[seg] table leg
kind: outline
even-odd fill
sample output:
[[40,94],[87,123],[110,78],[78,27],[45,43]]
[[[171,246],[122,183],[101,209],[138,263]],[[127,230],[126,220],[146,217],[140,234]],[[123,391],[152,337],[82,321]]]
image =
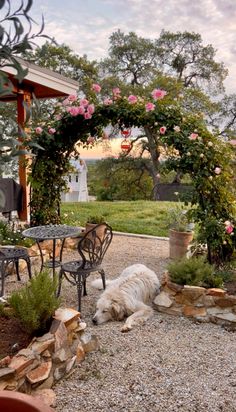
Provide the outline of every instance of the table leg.
[[53,275],[53,279],[55,279],[55,272],[56,274],[55,268],[56,248],[56,239],[53,239],[53,244],[52,259],[52,265]]
[[44,259],[42,251],[40,244],[40,241],[36,239],[36,242],[40,252],[41,261],[41,265],[40,272],[42,271],[44,264]]

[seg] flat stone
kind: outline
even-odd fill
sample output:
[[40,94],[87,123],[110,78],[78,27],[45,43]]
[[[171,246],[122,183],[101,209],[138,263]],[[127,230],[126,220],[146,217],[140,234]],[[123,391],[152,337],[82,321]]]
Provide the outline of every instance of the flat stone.
[[76,353],[76,359],[78,363],[82,362],[85,358],[85,352],[81,342],[79,342],[77,346]]
[[0,360],[0,368],[4,368],[9,365],[11,361],[11,357],[9,355],[5,357]]
[[54,353],[52,358],[55,363],[61,363],[66,361],[70,358],[72,354],[69,348],[69,347],[65,348],[61,348],[56,352]]
[[230,313],[230,309],[228,308],[222,308],[215,306],[216,307],[211,307],[207,308],[207,313],[210,315],[227,314]]
[[177,284],[170,281],[169,280],[166,284],[166,286],[170,289],[175,292],[180,292],[183,288],[185,286]]
[[207,295],[216,296],[221,296],[221,297],[225,295],[226,293],[226,291],[222,289],[218,288],[209,288],[211,289],[207,289]]
[[55,392],[51,389],[36,389],[31,393],[31,397],[32,396],[49,406],[55,407],[56,405],[56,396]]
[[172,301],[169,296],[166,292],[162,292],[158,295],[157,295],[153,303],[154,303],[154,305],[165,307],[169,308],[172,304],[173,303],[173,299]]
[[53,361],[49,360],[45,362],[43,362],[36,368],[28,373],[27,374],[26,376],[28,380],[31,384],[37,383],[47,379],[48,378],[51,371],[52,366],[52,362]]
[[215,301],[213,296],[207,295],[203,295],[199,297],[195,303],[196,304],[201,304],[205,307],[207,308],[210,307],[215,306]]
[[75,331],[76,332],[80,332],[85,330],[87,326],[88,325],[84,322],[79,322],[81,323],[78,323],[76,328]]
[[62,364],[64,365],[60,365],[59,367],[55,368],[54,372],[54,376],[53,374],[55,380],[58,381],[64,377],[66,373],[66,364]]
[[51,326],[50,331],[54,336],[55,340],[55,351],[57,351],[61,348],[67,344],[68,333],[65,325],[62,321],[55,319],[54,319]]
[[160,306],[156,307],[153,308],[159,311],[159,312],[164,313],[169,315],[180,316],[182,315],[182,306],[172,306],[169,308],[164,307]]
[[183,313],[185,316],[194,317],[196,316],[197,318],[198,316],[202,317],[206,316],[207,313],[205,308],[203,307],[199,307],[189,306],[187,305],[183,307]]
[[15,374],[15,369],[14,369],[10,367],[4,367],[6,368],[1,368],[0,371],[0,380],[5,380],[13,378]]
[[98,339],[96,335],[92,335],[88,332],[85,332],[81,334],[80,339],[82,345],[85,353],[86,353],[98,350],[100,346],[99,343]]
[[47,334],[48,339],[42,341],[38,338],[32,341],[28,347],[29,348],[34,352],[36,352],[39,354],[40,354],[46,350],[53,348],[54,348],[55,340],[54,336],[51,333],[49,337],[48,335],[50,334]]
[[206,289],[203,287],[193,286],[185,285],[183,289],[182,290],[182,294],[188,298],[189,300],[194,301],[198,299],[198,298],[206,293]]
[[10,368],[14,369],[17,374],[18,374],[29,367],[34,361],[34,359],[32,358],[28,359],[27,357],[23,356],[14,356],[11,361],[9,365]]
[[231,322],[236,323],[236,315],[232,313],[227,313],[223,314],[219,314],[215,315],[215,319],[216,318],[227,321]]
[[37,384],[37,389],[49,389],[53,386],[54,382],[53,375],[50,375],[45,381],[38,386]]
[[217,296],[214,298],[215,304],[219,306],[224,308],[227,307],[231,307],[235,305],[236,305],[236,296],[226,295],[223,297],[217,297]]
[[77,356],[74,356],[66,362],[66,374],[70,372],[74,365],[77,358]]
[[75,320],[79,318],[80,318],[80,312],[77,311],[72,308],[58,308],[55,313],[54,318],[55,319],[62,321],[65,325],[66,326],[68,325]]

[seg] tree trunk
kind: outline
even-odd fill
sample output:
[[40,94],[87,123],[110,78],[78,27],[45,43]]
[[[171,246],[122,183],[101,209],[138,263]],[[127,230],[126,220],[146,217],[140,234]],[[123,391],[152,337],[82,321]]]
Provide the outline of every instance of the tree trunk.
[[160,167],[160,163],[159,159],[160,155],[160,148],[158,140],[158,138],[148,126],[144,126],[144,130],[147,137],[148,141],[149,152],[151,157],[151,161],[149,165],[147,168],[148,172],[152,178],[153,183],[152,196],[153,200],[158,200],[159,198],[158,185],[159,185],[160,177],[159,171]]

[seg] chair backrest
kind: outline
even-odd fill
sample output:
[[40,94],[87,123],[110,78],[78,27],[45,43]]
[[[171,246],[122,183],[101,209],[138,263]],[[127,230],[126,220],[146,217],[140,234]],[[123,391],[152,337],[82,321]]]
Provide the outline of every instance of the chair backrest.
[[78,245],[78,251],[83,261],[82,268],[88,268],[86,267],[94,268],[100,265],[109,246],[112,240],[113,235],[111,227],[107,223],[103,223],[97,225],[92,229],[86,232],[83,237],[79,240]]

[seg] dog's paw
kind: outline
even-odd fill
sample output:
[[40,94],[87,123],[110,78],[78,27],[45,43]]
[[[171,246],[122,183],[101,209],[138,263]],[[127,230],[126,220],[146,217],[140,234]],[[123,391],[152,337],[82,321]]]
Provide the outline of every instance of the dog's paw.
[[133,329],[132,328],[132,327],[125,324],[124,324],[121,329],[121,332],[124,333],[128,332]]

